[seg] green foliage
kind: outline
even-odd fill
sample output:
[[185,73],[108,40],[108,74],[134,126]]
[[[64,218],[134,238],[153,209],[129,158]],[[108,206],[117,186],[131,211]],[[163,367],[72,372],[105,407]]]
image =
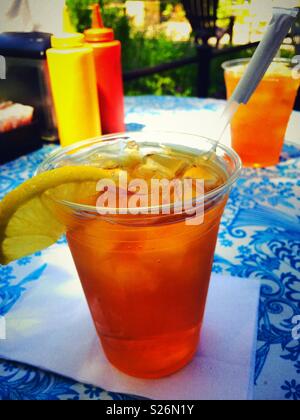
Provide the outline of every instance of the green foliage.
[[[105,25],[114,28],[116,39],[122,40],[123,52],[123,65],[124,71],[134,70],[172,61],[184,56],[194,54],[193,46],[189,43],[175,43],[158,33],[156,36],[150,39],[143,32],[132,32],[129,20],[125,15],[122,8],[118,7],[105,7],[105,3],[109,4],[108,0],[99,1],[102,7],[102,12]],[[189,66],[180,69],[155,75],[130,82],[125,85],[125,91],[127,95],[144,94],[169,95],[177,95],[190,96],[195,94],[196,78],[196,66]],[[82,32],[91,25],[91,13],[89,6],[95,2],[95,0],[67,0],[67,5],[70,11],[71,19],[78,31]]]
[[129,42],[131,34],[131,30],[130,23],[128,18],[125,14],[123,8],[113,7],[104,8],[102,12],[104,22],[106,27],[112,27],[114,30],[116,39],[121,40],[123,45],[125,45]]
[[283,58],[292,60],[295,56],[296,53],[295,48],[287,49],[282,48],[281,51],[280,57]]
[[[130,38],[128,45],[123,45],[123,62],[124,70],[132,70],[156,65],[173,61],[186,56],[194,54],[194,47],[190,43],[174,42],[160,35],[150,39],[146,37],[141,33],[137,33]],[[179,69],[157,74],[134,81],[128,82],[125,87],[126,93],[130,95],[139,94],[172,95],[192,96],[195,92],[196,80],[196,70],[195,66],[189,66]]]
[[115,19],[118,18],[115,8],[110,10],[104,6],[109,4],[111,0],[66,0],[66,4],[69,10],[72,23],[79,32],[83,32],[83,31],[91,26],[91,5],[97,3],[101,6],[102,12],[104,19],[107,18],[110,23],[111,18]]
[[82,32],[90,26],[91,20],[91,11],[89,7],[92,3],[97,3],[101,4],[101,1],[91,0],[66,0],[66,4],[69,10],[71,20],[73,24],[78,31],[78,32]]
[[114,28],[115,32],[116,38],[121,40],[125,42],[129,39],[130,35],[130,24],[128,19],[125,15],[123,9],[119,7],[104,7],[110,3],[110,0],[66,0],[66,4],[68,7],[70,14],[71,20],[78,32],[82,32],[86,29],[91,27],[91,4],[99,3],[101,7],[103,19],[105,24],[105,26]]
[[[113,28],[117,39],[121,40],[123,48],[123,65],[124,71],[135,70],[173,61],[183,57],[190,56],[195,54],[195,46],[189,42],[174,42],[168,39],[160,33],[151,38],[147,37],[144,33],[131,31],[130,22],[124,13],[124,9],[117,7],[105,7],[105,4],[109,4],[111,0],[98,0],[102,7],[103,16],[105,25]],[[150,94],[157,95],[196,96],[197,65],[189,65],[179,69],[153,75],[129,82],[125,83],[125,94],[130,95]],[[234,58],[247,57],[252,54],[252,50],[237,54],[224,56],[217,59],[213,60],[211,68],[211,79],[210,96],[221,96],[225,94],[224,80],[223,71],[221,67],[222,62]],[[91,22],[91,13],[89,6],[96,0],[66,0],[71,13],[71,18],[78,31],[82,31],[90,26]],[[230,16],[232,9],[232,1],[226,0],[220,0],[220,17]],[[243,2],[243,0],[236,0],[235,3]],[[173,5],[179,1],[173,0]]]

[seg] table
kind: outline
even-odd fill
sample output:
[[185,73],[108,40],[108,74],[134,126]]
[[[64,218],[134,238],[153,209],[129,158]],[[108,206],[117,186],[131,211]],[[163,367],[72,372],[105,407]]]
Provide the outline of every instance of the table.
[[[222,221],[213,269],[215,273],[222,273],[244,278],[248,282],[253,278],[260,279],[262,284],[259,311],[255,382],[255,396],[257,400],[275,399],[300,400],[300,341],[295,335],[295,323],[300,313],[300,140],[298,136],[300,120],[300,114],[294,113],[287,136],[294,141],[299,141],[299,147],[296,143],[285,145],[280,165],[262,170],[244,170],[243,175],[233,190]],[[147,127],[189,131],[203,134],[224,104],[220,101],[189,98],[155,97],[145,97],[127,98],[126,102],[128,130],[138,130]],[[83,399],[122,400],[139,398],[109,393],[89,385],[80,384],[68,379],[30,367],[0,360],[0,399],[40,399],[44,400]],[[14,311],[14,305],[22,303],[22,297],[37,279],[28,278],[23,281],[16,277],[21,267],[29,267],[33,259],[40,258],[40,252],[33,256],[24,258],[6,267],[0,266],[0,316],[4,317],[10,311]],[[54,146],[47,146],[37,152],[0,167],[0,199],[8,192],[33,174],[37,166]],[[229,133],[224,141],[229,142]]]

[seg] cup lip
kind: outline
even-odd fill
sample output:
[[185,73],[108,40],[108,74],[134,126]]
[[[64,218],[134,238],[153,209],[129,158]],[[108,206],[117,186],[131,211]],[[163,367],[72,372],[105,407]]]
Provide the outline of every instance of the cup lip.
[[[251,61],[251,57],[247,57],[249,58],[244,58],[228,60],[221,64],[222,68],[222,69],[226,71],[230,71],[230,69],[235,67],[235,66],[248,63]],[[292,59],[278,57],[273,59],[273,63],[275,63],[292,64]]]
[[[96,137],[78,142],[66,147],[60,147],[56,150],[50,153],[37,169],[35,175],[38,175],[48,171],[44,167],[58,160],[70,152],[99,143],[112,142],[123,139],[126,140],[134,140],[134,136],[139,135],[152,136],[155,140],[155,134],[166,135],[179,135],[196,138],[211,144],[212,148],[216,145],[216,141],[198,134],[177,131],[157,130],[145,130],[141,131],[132,131],[101,136]],[[217,147],[225,152],[232,160],[235,169],[226,181],[226,182],[217,188],[207,193],[206,192],[201,199],[197,198],[190,201],[197,206],[207,202],[221,195],[231,188],[240,176],[243,167],[241,159],[237,153],[231,148],[223,144],[219,143]],[[87,205],[65,201],[60,201],[60,203],[76,211],[80,211],[92,213],[98,213],[102,210],[108,210],[105,208],[100,208],[96,206]],[[140,212],[148,210],[159,210],[158,216],[162,218],[173,215],[161,213],[166,208],[174,210],[176,209],[176,203],[171,205],[147,206],[149,207],[139,208]],[[116,211],[116,215],[122,215],[121,211],[126,209],[117,208],[109,210]],[[151,216],[157,217],[157,215],[152,215],[151,211],[149,212]],[[163,143],[157,142],[158,145]]]

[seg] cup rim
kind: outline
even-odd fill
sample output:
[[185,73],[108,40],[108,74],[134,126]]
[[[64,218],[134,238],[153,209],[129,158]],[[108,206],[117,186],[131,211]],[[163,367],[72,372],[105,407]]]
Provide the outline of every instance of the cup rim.
[[[52,164],[56,161],[58,161],[67,154],[77,149],[81,150],[98,143],[112,143],[118,139],[133,140],[138,135],[153,136],[153,140],[152,144],[155,144],[155,134],[164,135],[178,135],[196,138],[210,144],[212,147],[216,145],[216,141],[200,135],[191,133],[176,131],[150,130],[144,130],[142,131],[134,131],[100,136],[78,142],[66,147],[60,147],[56,150],[50,153],[37,169],[36,174],[37,175],[48,171],[47,166]],[[198,198],[191,200],[196,206],[207,202],[221,195],[231,188],[240,176],[242,169],[242,161],[238,154],[231,148],[222,144],[218,144],[218,149],[220,149],[230,157],[233,163],[234,168],[233,172],[225,182],[217,188],[206,193],[204,195],[201,199]],[[108,210],[105,208],[100,208],[96,206],[87,205],[65,201],[61,201],[60,203],[76,211],[80,211],[98,214],[100,210]],[[162,218],[166,216],[162,213],[165,208],[176,210],[176,203],[169,205],[150,206],[138,209],[142,211],[150,210],[150,216],[151,214],[151,210],[159,210],[158,216]],[[118,216],[125,209],[118,208],[109,210],[116,211]],[[162,144],[164,143],[157,142],[157,144]]]
[[[250,63],[251,59],[251,57],[247,57],[249,58],[243,58],[228,60],[224,62],[223,62],[221,66],[223,70],[228,71],[230,71],[230,69],[242,64]],[[279,58],[274,58],[272,62],[275,63],[280,63],[292,65],[292,59],[277,57]]]

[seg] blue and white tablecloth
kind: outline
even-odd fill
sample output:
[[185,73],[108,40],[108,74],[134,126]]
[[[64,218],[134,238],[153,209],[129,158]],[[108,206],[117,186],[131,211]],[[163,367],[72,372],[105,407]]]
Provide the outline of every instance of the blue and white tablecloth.
[[[275,399],[300,400],[300,340],[293,338],[295,323],[300,315],[300,146],[287,144],[282,155],[281,163],[276,167],[259,170],[245,170],[240,180],[233,190],[222,221],[213,272],[228,274],[248,279],[260,279],[262,284],[259,310],[258,339],[255,380],[255,399]],[[89,385],[85,385],[27,366],[0,360],[0,399],[35,399],[39,400],[72,399],[135,399],[131,397],[113,394]],[[180,98],[152,97],[127,98],[127,114],[128,130],[139,130],[146,126],[150,128],[177,129],[186,127],[188,131],[199,131],[201,126],[219,111],[223,104],[219,101]],[[0,266],[0,317],[5,317],[14,307],[41,276],[45,267],[32,271],[30,267],[33,261],[40,258],[41,252],[33,256],[24,258],[6,267]],[[0,200],[9,191],[31,176],[53,146],[48,146],[37,152],[0,167]]]

